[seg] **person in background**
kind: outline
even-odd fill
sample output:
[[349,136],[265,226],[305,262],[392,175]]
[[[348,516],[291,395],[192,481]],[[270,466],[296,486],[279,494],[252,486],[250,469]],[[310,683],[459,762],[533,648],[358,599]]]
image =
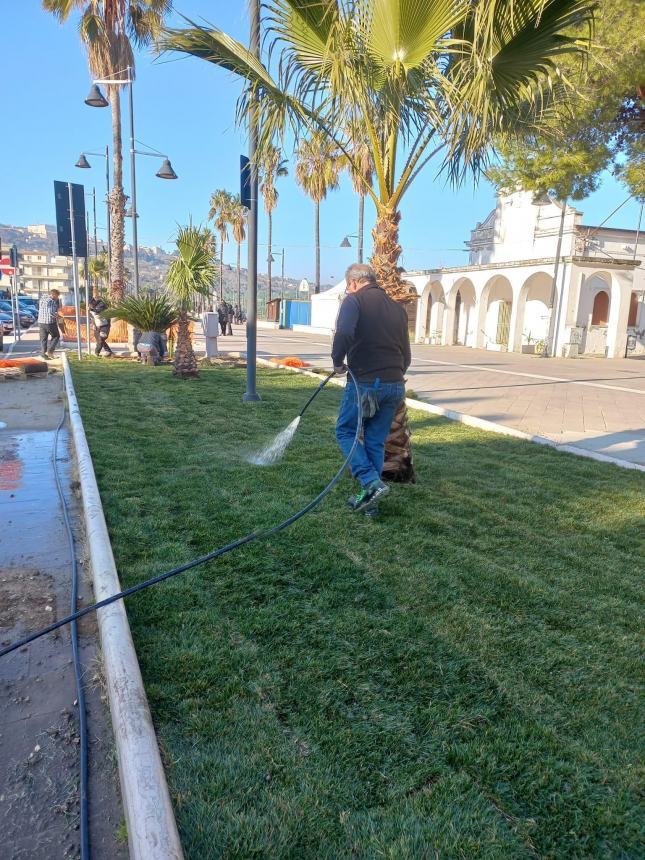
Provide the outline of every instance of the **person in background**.
[[217,308],[218,318],[221,330],[221,334],[224,336],[227,332],[228,320],[228,312],[226,303],[223,299],[219,304]]
[[143,364],[159,365],[166,353],[166,343],[163,335],[158,332],[152,331],[147,331],[141,333],[137,346],[137,351]]
[[55,350],[60,340],[60,331],[58,321],[61,320],[61,327],[65,327],[60,311],[61,304],[59,298],[60,294],[58,290],[51,289],[48,296],[44,296],[39,302],[38,319],[40,342],[40,356],[44,359],[53,359]]
[[232,324],[234,319],[234,311],[233,306],[229,303],[227,306],[227,319],[228,323],[227,328],[227,335],[233,336]]
[[95,297],[90,300],[90,311],[94,327],[95,351],[95,355],[99,356],[104,349],[111,358],[114,354],[107,342],[110,331],[111,325],[110,319],[100,315],[109,307],[100,297]]
[[361,485],[361,491],[347,502],[352,510],[373,516],[378,513],[378,500],[387,494],[389,487],[381,479],[384,461],[385,443],[396,411],[405,396],[404,375],[411,361],[407,314],[403,306],[393,301],[377,284],[374,270],[368,265],[355,263],[348,268],[346,274],[347,294],[339,310],[332,346],[332,360],[336,374],[343,375],[349,367],[357,381],[357,391],[353,380],[347,380],[336,426],[336,438],[345,457],[353,446],[360,408],[363,419],[363,440],[359,442],[351,461],[352,473]]

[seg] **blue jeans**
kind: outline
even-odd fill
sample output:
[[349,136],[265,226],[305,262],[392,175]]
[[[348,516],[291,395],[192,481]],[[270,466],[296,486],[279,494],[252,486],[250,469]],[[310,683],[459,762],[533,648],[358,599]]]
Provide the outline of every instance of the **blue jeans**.
[[351,449],[356,433],[359,403],[364,392],[370,392],[376,399],[378,407],[373,417],[363,417],[363,440],[359,441],[351,461],[352,471],[363,487],[380,478],[383,469],[385,442],[398,406],[403,401],[405,394],[405,383],[384,383],[377,379],[374,383],[358,383],[359,395],[357,399],[355,386],[351,380],[347,381],[336,425],[336,438],[341,450],[346,457]]

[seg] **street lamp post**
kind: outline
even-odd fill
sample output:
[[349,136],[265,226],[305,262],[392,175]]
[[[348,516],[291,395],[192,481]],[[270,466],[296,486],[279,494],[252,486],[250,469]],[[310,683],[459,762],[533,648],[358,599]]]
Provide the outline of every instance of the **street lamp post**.
[[86,157],[88,155],[105,158],[106,164],[106,205],[107,227],[108,261],[108,267],[111,262],[111,222],[109,197],[110,191],[109,162],[109,147],[106,145],[104,152],[82,152],[78,160],[75,165],[78,168],[87,169],[92,168]]
[[142,152],[135,149],[134,124],[133,89],[133,81],[132,69],[129,65],[125,70],[115,73],[115,75],[126,74],[126,78],[110,77],[93,81],[91,89],[85,103],[93,107],[106,107],[109,103],[100,90],[98,85],[129,85],[130,155],[132,212],[132,228],[134,263],[134,289],[135,297],[139,295],[138,237],[137,228],[136,184],[136,154],[147,155],[164,158],[164,162],[156,175],[160,178],[167,179],[176,179],[177,176],[171,166],[167,156],[157,152]]
[[[257,313],[257,254],[258,224],[258,177],[255,159],[258,142],[258,131],[256,111],[252,108],[249,118],[250,207],[248,219],[248,307],[247,330],[247,365],[246,390],[243,396],[243,402],[255,402],[261,399],[256,390]],[[250,5],[251,24],[250,31],[250,51],[255,57],[259,57],[260,39],[260,0],[251,0]],[[257,107],[257,96],[253,95],[253,107]]]

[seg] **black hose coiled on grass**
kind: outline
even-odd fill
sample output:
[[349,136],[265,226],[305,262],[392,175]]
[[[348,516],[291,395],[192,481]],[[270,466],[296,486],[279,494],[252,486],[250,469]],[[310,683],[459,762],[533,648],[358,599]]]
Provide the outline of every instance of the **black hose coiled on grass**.
[[[72,623],[90,613],[172,577],[210,561],[253,541],[265,539],[285,529],[304,516],[315,507],[327,496],[342,477],[351,460],[361,435],[363,422],[361,410],[357,409],[358,416],[356,432],[350,451],[338,471],[322,491],[304,507],[277,525],[258,532],[251,533],[177,567],[137,584],[72,613],[68,616],[0,650],[0,658],[67,624]],[[307,402],[300,413],[302,415],[313,399],[318,395],[336,372],[332,372],[319,386]],[[358,383],[349,368],[347,372],[358,392]]]

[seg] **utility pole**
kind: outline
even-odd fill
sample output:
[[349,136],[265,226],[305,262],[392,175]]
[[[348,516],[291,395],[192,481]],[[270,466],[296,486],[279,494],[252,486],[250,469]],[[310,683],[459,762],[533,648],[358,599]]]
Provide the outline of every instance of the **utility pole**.
[[[247,336],[247,365],[246,390],[243,396],[243,402],[255,402],[261,399],[256,390],[257,319],[257,250],[258,228],[258,182],[256,158],[258,140],[257,117],[256,119],[257,96],[254,96],[249,115],[249,139],[250,201],[251,205],[248,217],[248,314],[246,330]],[[250,25],[250,52],[259,59],[260,41],[260,0],[252,0],[249,4],[251,18]]]
[[556,250],[551,295],[551,314],[549,320],[549,329],[544,351],[542,356],[546,358],[556,356],[558,330],[558,325],[560,314],[560,305],[562,296],[558,294],[558,276],[564,228],[565,217],[567,208],[567,200],[565,199],[562,204],[559,233]]
[[135,148],[134,125],[133,90],[133,69],[128,66],[127,75],[129,86],[130,144],[131,193],[132,197],[131,210],[132,208],[132,229],[134,261],[134,293],[135,297],[139,297],[139,271],[138,248],[137,206],[136,197],[136,165]]

